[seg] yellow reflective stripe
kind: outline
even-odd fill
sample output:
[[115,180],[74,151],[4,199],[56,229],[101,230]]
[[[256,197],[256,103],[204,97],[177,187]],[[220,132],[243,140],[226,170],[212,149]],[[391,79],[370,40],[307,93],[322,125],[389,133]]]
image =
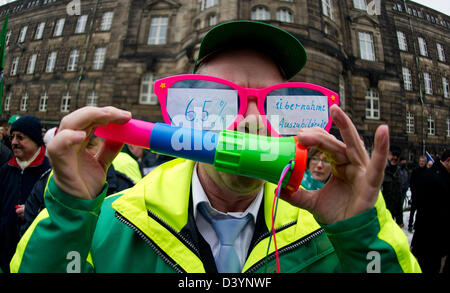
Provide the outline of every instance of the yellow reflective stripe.
[[10,263],[10,269],[11,273],[18,273],[22,260],[26,248],[35,228],[41,220],[43,220],[50,217],[49,216],[47,209],[45,209],[40,212],[36,218],[27,230],[20,240],[17,246],[16,251]]
[[384,199],[380,190],[375,206],[377,213],[377,217],[379,222],[380,230],[378,234],[378,238],[384,241],[390,245],[394,250],[401,268],[405,272],[421,272],[420,266],[415,258],[410,251],[409,246],[408,240],[406,236],[401,229],[395,222],[392,218],[390,213],[386,208]]

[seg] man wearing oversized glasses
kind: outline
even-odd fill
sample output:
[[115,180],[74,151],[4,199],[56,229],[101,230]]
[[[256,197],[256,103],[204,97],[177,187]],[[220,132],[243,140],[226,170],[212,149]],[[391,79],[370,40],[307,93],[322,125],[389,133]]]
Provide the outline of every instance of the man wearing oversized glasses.
[[[226,128],[240,131],[272,136],[295,135],[303,146],[315,146],[326,153],[332,165],[332,176],[322,189],[315,191],[299,190],[291,195],[281,194],[284,201],[278,202],[276,221],[272,211],[275,185],[254,178],[216,171],[212,165],[181,159],[173,160],[156,168],[133,188],[124,193],[105,199],[105,171],[123,144],[107,140],[103,149],[95,158],[85,152],[86,141],[97,126],[113,122],[121,124],[130,120],[132,114],[112,107],[98,108],[89,107],[72,112],[61,121],[60,130],[47,148],[55,172],[48,182],[46,197],[47,210],[41,213],[22,239],[11,265],[13,271],[174,272],[317,272],[419,272],[420,268],[409,250],[407,239],[392,219],[379,192],[389,146],[389,134],[387,125],[380,126],[375,135],[375,148],[370,159],[351,120],[337,105],[338,96],[331,91],[316,85],[286,82],[298,73],[306,62],[306,52],[297,39],[288,33],[271,25],[250,21],[235,21],[216,26],[203,39],[195,69],[196,74],[170,77],[157,81],[155,87],[166,123],[216,131]],[[332,120],[341,131],[343,143],[328,133]],[[52,258],[48,258],[46,251],[51,249]]]

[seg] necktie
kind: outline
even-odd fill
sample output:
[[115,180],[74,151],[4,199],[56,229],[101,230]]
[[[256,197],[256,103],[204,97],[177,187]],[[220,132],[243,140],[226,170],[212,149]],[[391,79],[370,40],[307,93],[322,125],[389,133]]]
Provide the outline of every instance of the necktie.
[[205,204],[199,204],[199,210],[208,222],[210,222],[217,234],[221,245],[218,253],[215,257],[216,266],[219,273],[237,273],[241,270],[239,258],[234,247],[234,243],[239,234],[249,221],[251,216],[249,214],[242,218],[231,218],[215,219],[207,210]]

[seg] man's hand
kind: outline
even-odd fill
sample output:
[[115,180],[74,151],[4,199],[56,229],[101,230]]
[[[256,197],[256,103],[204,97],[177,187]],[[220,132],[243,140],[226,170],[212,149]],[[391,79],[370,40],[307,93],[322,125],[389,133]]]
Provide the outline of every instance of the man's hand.
[[15,211],[17,215],[17,217],[23,221],[24,219],[24,213],[25,205],[23,204],[21,205],[16,205],[15,208],[16,210]]
[[385,166],[389,148],[389,131],[387,125],[380,125],[375,134],[375,143],[372,158],[370,158],[356,129],[349,117],[337,106],[331,106],[330,111],[331,117],[339,129],[343,139],[343,143],[321,128],[302,129],[297,136],[298,141],[303,145],[309,147],[315,146],[326,154],[332,165],[332,175],[326,184],[319,190],[312,191],[300,189],[292,195],[282,194],[281,197],[295,206],[309,210],[321,224],[331,224],[357,215],[372,208],[376,202],[383,179]]
[[94,156],[89,153],[86,149],[90,137],[94,132],[97,126],[105,125],[111,122],[121,124],[126,123],[131,117],[131,113],[112,107],[99,108],[93,107],[86,107],[77,110],[64,117],[61,122],[57,135],[52,139],[47,148],[48,154],[53,170],[53,175],[55,182],[59,188],[65,192],[79,198],[86,199],[91,199],[96,197],[101,191],[104,186],[107,169],[117,154],[122,148],[123,144],[107,140],[101,150]]

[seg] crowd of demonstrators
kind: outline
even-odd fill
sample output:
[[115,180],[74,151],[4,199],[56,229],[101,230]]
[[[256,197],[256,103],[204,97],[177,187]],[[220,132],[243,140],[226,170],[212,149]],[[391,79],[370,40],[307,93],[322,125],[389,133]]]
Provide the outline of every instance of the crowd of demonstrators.
[[[45,203],[48,213],[36,219],[22,238],[10,265],[13,272],[66,272],[68,263],[67,252],[79,253],[79,270],[83,272],[217,272],[264,271],[275,267],[275,259],[269,261],[269,266],[257,266],[266,259],[267,245],[271,236],[266,219],[270,218],[275,185],[255,178],[220,172],[210,165],[183,159],[172,160],[151,172],[134,186],[114,196],[106,197],[106,166],[110,165],[124,145],[106,140],[97,156],[86,153],[85,147],[94,128],[111,122],[121,124],[129,121],[132,113],[112,107],[86,107],[73,112],[63,118],[58,132],[48,145],[48,153],[53,169],[45,191]],[[333,173],[320,190],[299,189],[291,195],[282,193],[275,225],[280,246],[290,253],[280,253],[279,261],[282,271],[323,272],[366,272],[368,266],[367,255],[375,250],[382,260],[379,272],[417,272],[421,269],[410,251],[407,238],[389,215],[380,192],[389,146],[389,129],[384,124],[376,130],[372,158],[368,155],[350,118],[338,106],[331,106],[329,113],[344,139],[340,141],[321,128],[302,129],[297,136],[298,141],[306,147],[316,146],[325,153]],[[211,76],[249,88],[261,88],[286,82],[298,73],[306,62],[306,53],[297,39],[285,31],[265,23],[250,21],[235,21],[215,26],[202,40],[196,70],[199,80]],[[241,104],[243,116],[236,127],[259,122],[261,117],[255,97],[241,97],[249,100]],[[241,230],[226,234],[220,227],[227,222]],[[225,243],[223,238],[235,234],[238,238]],[[256,127],[247,127],[255,132],[268,133]],[[273,244],[269,253],[275,253]]]
[[48,159],[45,155],[45,149],[43,142],[41,131],[41,123],[37,117],[30,115],[24,115],[11,124],[9,131],[11,147],[14,156],[0,167],[0,264],[2,271],[9,272],[9,263],[16,249],[16,246],[19,241],[19,234],[20,228],[24,221],[24,211],[25,203],[35,183],[38,181],[42,174],[50,168],[50,164]]
[[326,156],[326,154],[315,147],[313,147],[308,150],[307,168],[304,174],[302,179],[301,186],[309,190],[317,190],[322,188],[331,175],[331,165]]
[[138,162],[140,171],[143,177],[147,175],[148,173],[161,164],[162,164],[173,159],[173,157],[168,156],[152,152],[144,148],[137,146],[126,144],[123,151],[129,154]]
[[448,258],[450,246],[450,236],[447,232],[450,225],[449,215],[450,199],[450,150],[446,149],[442,154],[439,159],[435,160],[432,166],[424,171],[420,170],[417,175],[418,177],[414,187],[415,191],[415,196],[414,203],[417,210],[414,227],[414,233],[411,245],[411,249],[418,260],[423,272],[437,273],[442,272],[449,273],[449,263]]

